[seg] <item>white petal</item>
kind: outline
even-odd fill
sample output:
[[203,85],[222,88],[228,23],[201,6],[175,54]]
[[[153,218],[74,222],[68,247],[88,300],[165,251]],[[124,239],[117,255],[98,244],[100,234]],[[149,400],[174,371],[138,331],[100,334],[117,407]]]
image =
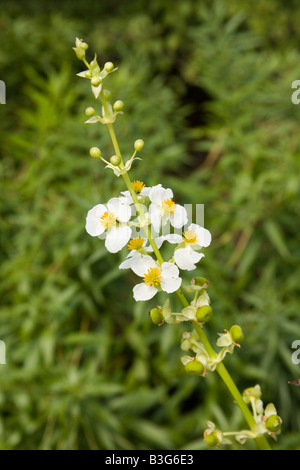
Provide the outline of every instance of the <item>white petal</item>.
[[112,253],[115,253],[121,250],[128,242],[131,236],[131,228],[127,226],[113,226],[107,234],[106,238],[105,245],[108,251]]
[[131,265],[131,268],[135,273],[136,274],[141,277],[145,277],[144,276],[150,268],[154,268],[158,266],[157,265],[154,260],[150,255],[143,255],[145,256],[135,257]]
[[161,282],[161,286],[162,290],[168,293],[170,293],[174,292],[179,289],[179,288],[181,284],[182,280],[180,277],[175,277],[177,278],[163,278]]
[[175,250],[174,255],[174,260],[178,267],[183,270],[187,270],[190,271],[196,268],[195,263],[198,263],[203,256],[204,258],[204,253],[199,253],[195,251],[189,246]]
[[140,195],[144,197],[148,197],[150,192],[152,188],[153,187],[143,187],[140,193]]
[[151,204],[149,208],[149,215],[151,223],[156,233],[159,233],[161,225],[161,209],[158,205],[154,204]]
[[178,234],[169,234],[155,238],[155,242],[158,248],[160,248],[164,241],[168,241],[170,243],[174,244],[178,244],[182,242],[183,240],[182,236]]
[[131,216],[131,208],[126,197],[116,197],[110,199],[107,204],[109,211],[113,212],[116,216],[121,222],[128,222]]
[[161,204],[162,201],[166,199],[171,199],[173,198],[173,194],[172,190],[168,188],[168,189],[163,188],[161,184],[152,187],[150,191],[148,196],[151,202],[157,204]]
[[176,208],[174,214],[171,214],[170,217],[171,224],[176,228],[182,228],[186,223],[187,225],[188,219],[186,209],[182,206],[178,204],[176,204]]
[[151,286],[147,286],[146,284],[142,283],[136,285],[133,289],[133,295],[135,300],[138,301],[144,301],[149,300],[154,297],[157,292],[157,289]]
[[129,191],[127,189],[126,191],[122,191],[121,193],[126,199],[128,204],[133,204],[133,200],[131,195]]
[[196,233],[198,237],[199,241],[198,245],[199,245],[202,247],[206,247],[210,245],[212,237],[211,238],[211,233],[206,229],[196,224],[191,224],[188,228],[188,230],[190,230]]
[[178,277],[179,273],[178,267],[173,263],[168,262],[164,262],[161,266],[162,274],[162,278],[168,277],[171,278]]
[[85,227],[87,232],[92,236],[98,236],[102,234],[105,230],[105,225],[101,224],[100,217],[107,211],[106,206],[102,204],[99,204],[95,206],[90,210],[89,209],[86,219],[86,225]]

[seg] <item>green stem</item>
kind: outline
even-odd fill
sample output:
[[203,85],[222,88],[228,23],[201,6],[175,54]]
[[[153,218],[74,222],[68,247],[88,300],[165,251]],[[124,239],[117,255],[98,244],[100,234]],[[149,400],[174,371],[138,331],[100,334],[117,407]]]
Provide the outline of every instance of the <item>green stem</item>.
[[[243,399],[239,391],[227,370],[222,362],[217,365],[216,369],[225,384],[239,407],[250,429],[255,425],[255,421],[249,409]],[[127,172],[122,175],[125,184],[131,195],[147,238],[160,264],[164,263],[164,260],[152,236],[151,231],[147,223],[143,209],[132,186],[128,173]],[[196,331],[206,350],[210,358],[216,358],[216,355],[210,343],[201,326],[196,322],[192,320],[191,324]],[[112,123],[108,123],[107,125],[116,155],[121,158],[120,168],[124,168],[124,165],[117,138]],[[265,436],[261,435],[255,439],[260,450],[271,450],[268,442]],[[190,305],[180,288],[176,292],[176,293],[183,306],[186,307]],[[108,107],[102,91],[101,91],[100,96],[102,100],[105,115],[108,117],[109,115]]]

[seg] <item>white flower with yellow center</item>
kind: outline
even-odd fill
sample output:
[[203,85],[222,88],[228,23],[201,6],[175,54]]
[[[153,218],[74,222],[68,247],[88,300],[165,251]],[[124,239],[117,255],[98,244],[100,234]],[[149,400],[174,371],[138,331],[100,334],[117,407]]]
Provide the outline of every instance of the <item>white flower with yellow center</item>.
[[183,270],[193,270],[196,268],[195,263],[198,263],[205,255],[202,253],[198,253],[196,250],[209,246],[211,242],[211,236],[210,232],[206,229],[196,224],[191,224],[188,228],[188,230],[184,232],[181,238],[181,244],[182,246],[175,250],[174,255],[174,260],[178,267]]
[[149,192],[148,196],[151,202],[149,209],[149,214],[151,223],[156,233],[159,233],[161,226],[166,224],[169,220],[173,227],[178,228],[182,228],[186,224],[188,219],[186,210],[182,205],[176,204],[173,200],[173,191],[169,188],[167,189],[163,188],[161,184],[157,184],[159,185],[153,186]]
[[127,201],[127,199],[123,197],[117,197],[110,199],[106,205],[102,204],[98,204],[89,211],[86,218],[86,231],[93,237],[97,236],[99,237],[106,236],[105,245],[108,251],[112,253],[115,253],[121,250],[128,242],[131,236],[132,231],[130,227],[126,224],[129,220],[131,216],[131,208]]
[[148,240],[141,237],[138,237],[131,239],[127,246],[130,251],[125,260],[120,264],[119,269],[126,269],[131,268],[132,263],[136,260],[134,259],[140,259],[147,254],[147,252],[153,251],[151,247],[152,246],[146,246],[147,241]]
[[[142,181],[136,180],[132,182],[131,183],[132,187],[138,199],[143,199],[141,198],[147,197],[151,189],[151,187],[146,187],[144,183]],[[129,190],[128,190],[121,192],[121,194],[128,199],[127,200],[129,204],[133,204],[133,200]]]
[[138,276],[142,277],[144,282],[136,285],[133,290],[133,296],[136,301],[147,301],[154,297],[158,290],[162,290],[168,293],[174,292],[180,287],[182,280],[179,276],[179,271],[176,265],[165,261],[161,266],[153,260],[152,256],[146,255],[142,257],[135,258],[131,264],[131,268]]

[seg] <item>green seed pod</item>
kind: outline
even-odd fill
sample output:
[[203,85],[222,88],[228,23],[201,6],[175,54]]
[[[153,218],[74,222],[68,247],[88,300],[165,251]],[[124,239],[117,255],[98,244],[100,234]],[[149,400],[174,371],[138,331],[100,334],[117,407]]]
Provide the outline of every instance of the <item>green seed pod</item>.
[[113,110],[117,112],[117,111],[121,111],[123,109],[124,105],[123,101],[119,100],[117,100],[113,105]]
[[209,305],[205,305],[198,308],[196,313],[196,317],[199,322],[208,322],[212,317],[213,312],[212,311],[211,307]]
[[91,78],[91,82],[92,86],[98,87],[96,86],[100,85],[101,81],[101,78],[98,76],[93,77]]
[[110,163],[113,165],[118,166],[120,164],[121,160],[120,156],[118,155],[113,155],[110,159]]
[[90,148],[90,155],[94,158],[100,158],[101,154],[101,150],[97,147],[94,147]]
[[218,436],[216,431],[212,431],[212,433],[209,429],[208,431],[204,432],[204,439],[209,446],[212,447],[216,446],[220,443],[219,442]]
[[104,66],[104,69],[108,72],[112,71],[113,67],[114,69],[114,64],[111,62],[106,62]]
[[164,319],[162,313],[161,308],[155,307],[157,308],[153,308],[149,313],[152,320],[154,324],[159,325],[163,323],[164,321]]
[[239,325],[234,325],[230,328],[229,332],[232,338],[235,343],[239,343],[243,341],[244,337],[243,331]]
[[280,431],[281,427],[281,420],[279,416],[275,415],[270,415],[265,424],[267,429],[271,432],[276,432]]
[[141,151],[143,149],[144,145],[144,141],[141,139],[139,139],[135,141],[134,145],[134,149],[137,151]]
[[191,280],[192,285],[193,284],[199,286],[203,286],[205,289],[209,283],[209,281],[202,277],[196,277]]
[[204,367],[201,362],[200,362],[196,360],[193,360],[189,362],[185,365],[185,370],[188,375],[197,376],[203,375]]
[[88,107],[87,109],[86,107],[85,114],[89,117],[94,116],[96,113],[95,109],[92,107]]

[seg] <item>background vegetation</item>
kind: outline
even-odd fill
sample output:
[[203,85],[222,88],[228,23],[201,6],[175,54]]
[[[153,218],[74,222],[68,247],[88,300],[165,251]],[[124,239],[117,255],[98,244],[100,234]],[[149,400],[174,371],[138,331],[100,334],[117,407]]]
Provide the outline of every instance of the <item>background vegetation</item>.
[[89,156],[88,149],[96,144],[107,157],[112,153],[105,127],[84,125],[86,107],[94,104],[88,83],[75,76],[82,68],[72,49],[76,35],[90,44],[91,59],[95,50],[101,63],[111,59],[120,69],[108,81],[115,98],[125,101],[124,116],[118,119],[117,130],[125,155],[130,155],[135,138],[144,138],[143,162],[135,165],[133,175],[149,185],[160,183],[171,187],[180,203],[205,204],[205,226],[212,232],[213,242],[197,272],[210,280],[209,290],[215,315],[207,333],[213,342],[221,330],[239,322],[246,334],[242,349],[224,361],[241,389],[261,383],[264,402],[274,402],[284,422],[277,449],[300,449],[300,390],[287,382],[300,377],[300,366],[291,364],[292,342],[300,337],[299,312],[300,250],[299,187],[300,165],[299,125],[300,107],[291,103],[291,83],[300,77],[300,8],[297,0],[264,2],[187,0],[179,2],[156,0],[61,2],[1,1],[0,24],[0,77],[7,85],[7,104],[0,107],[1,198],[0,203],[1,274],[0,287],[0,337],[6,344],[7,364],[0,366],[0,449],[208,449],[201,437],[208,418],[226,431],[245,427],[242,417],[216,374],[209,374],[205,380],[185,376],[180,360],[181,327],[154,327],[147,313],[156,302],[134,303],[131,292],[136,277],[117,268],[125,253],[113,255],[106,251],[103,243],[88,236],[84,229],[86,210],[123,190],[122,183]]

